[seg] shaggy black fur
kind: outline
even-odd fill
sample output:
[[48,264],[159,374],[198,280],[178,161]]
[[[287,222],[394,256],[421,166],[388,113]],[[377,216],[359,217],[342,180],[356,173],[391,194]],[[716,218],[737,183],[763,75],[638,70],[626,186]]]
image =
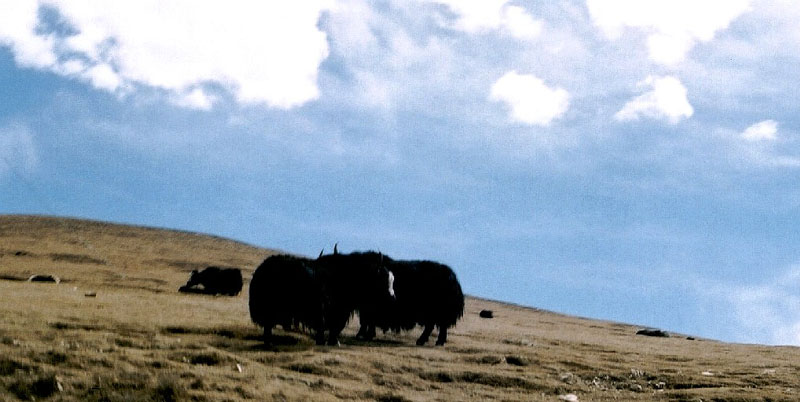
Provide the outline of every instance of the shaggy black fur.
[[250,287],[250,313],[253,321],[264,328],[265,342],[270,342],[271,328],[278,324],[287,329],[293,325],[301,325],[314,330],[317,344],[326,344],[325,332],[328,331],[327,344],[338,345],[338,336],[354,312],[368,305],[379,303],[386,304],[385,298],[390,298],[389,278],[390,273],[383,265],[382,255],[375,253],[338,254],[321,256],[315,260],[283,255],[268,257],[254,272]]
[[[238,295],[241,291],[243,284],[241,270],[237,268],[221,268],[212,266],[200,271],[193,270],[187,283],[178,290],[181,292],[195,293],[214,294],[212,295],[220,294],[232,296]],[[202,285],[202,290],[196,287]]]
[[425,345],[435,325],[439,331],[436,345],[443,345],[447,339],[447,330],[454,325],[463,316],[464,306],[464,297],[460,284],[451,268],[443,264],[430,261],[397,261],[386,258],[385,266],[394,274],[394,288],[396,297],[393,303],[375,304],[360,311],[361,326],[357,336],[366,339],[375,338],[375,327],[381,328],[384,332],[390,330],[397,332],[412,329],[419,325],[425,326],[423,332],[417,341],[417,345]]
[[249,305],[250,315],[253,322],[264,328],[264,339],[268,344],[271,339],[271,330],[275,325],[279,325],[288,330],[294,325],[301,324],[311,328],[319,328],[324,326],[323,313],[324,302],[321,284],[316,278],[316,274],[311,260],[287,255],[278,255],[269,257],[263,261],[253,274],[250,284],[249,295]]

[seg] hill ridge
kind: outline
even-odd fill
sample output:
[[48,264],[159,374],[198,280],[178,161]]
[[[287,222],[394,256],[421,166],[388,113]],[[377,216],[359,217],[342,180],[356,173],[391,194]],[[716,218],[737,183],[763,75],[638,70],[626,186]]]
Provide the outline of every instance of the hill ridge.
[[20,221],[33,220],[50,221],[54,223],[59,222],[66,224],[72,223],[102,226],[114,226],[134,228],[136,229],[169,232],[207,237],[222,241],[231,242],[254,248],[262,248],[269,250],[263,247],[245,242],[241,240],[213,234],[188,230],[163,227],[132,223],[108,221],[80,217],[51,215],[43,214],[0,214],[0,222],[7,220],[22,220]]
[[[260,331],[249,319],[247,300],[249,275],[264,258],[277,252],[206,234],[88,220],[32,215],[1,215],[0,222],[0,392],[1,399],[122,400],[338,400],[393,401],[490,400],[557,400],[572,395],[583,401],[642,400],[675,401],[713,400],[762,401],[800,401],[800,348],[733,344],[681,337],[655,338],[636,335],[636,325],[576,317],[522,305],[468,296],[464,318],[451,330],[445,347],[418,347],[413,344],[420,331],[382,334],[373,342],[356,341],[357,317],[346,327],[341,348],[317,347],[306,334],[276,329],[279,342],[268,347],[260,341]],[[188,271],[210,265],[240,266],[245,277],[245,290],[236,297],[179,294],[177,290],[188,278]],[[60,284],[30,283],[20,280],[32,274],[52,274],[64,279]],[[86,253],[82,238],[114,264],[104,264]],[[493,310],[494,318],[480,318],[480,310]]]

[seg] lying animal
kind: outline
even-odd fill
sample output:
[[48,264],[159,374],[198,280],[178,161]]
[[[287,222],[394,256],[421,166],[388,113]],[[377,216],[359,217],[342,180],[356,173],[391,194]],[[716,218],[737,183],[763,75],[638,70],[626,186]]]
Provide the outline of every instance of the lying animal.
[[[237,268],[223,268],[211,266],[200,271],[194,270],[191,272],[190,277],[186,284],[179,289],[180,292],[210,294],[214,295],[219,294],[234,296],[240,294],[243,284],[241,270]],[[202,285],[202,289],[197,287]]]

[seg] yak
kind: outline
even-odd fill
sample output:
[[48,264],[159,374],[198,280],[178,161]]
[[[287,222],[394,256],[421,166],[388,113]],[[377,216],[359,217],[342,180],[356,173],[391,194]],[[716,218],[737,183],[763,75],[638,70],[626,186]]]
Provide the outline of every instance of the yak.
[[342,254],[336,253],[329,255],[322,255],[315,260],[285,255],[269,256],[256,270],[251,281],[249,306],[252,321],[264,328],[264,341],[270,342],[272,328],[279,324],[285,329],[298,324],[313,330],[317,344],[339,345],[338,337],[354,312],[376,303],[385,304],[385,300],[394,297],[392,285],[392,273],[383,266],[383,257],[377,253],[359,253]]
[[326,303],[321,284],[317,279],[316,271],[313,262],[307,258],[297,257],[289,255],[275,255],[267,258],[257,267],[252,276],[249,293],[249,310],[252,321],[264,329],[264,341],[268,344],[271,340],[271,331],[274,326],[281,325],[286,331],[295,325],[303,325],[310,328],[316,329],[324,327],[324,312],[323,308]]
[[[210,294],[214,295],[219,294],[234,296],[240,294],[243,284],[241,270],[237,268],[223,268],[211,266],[199,271],[194,269],[190,274],[190,277],[186,284],[179,289],[180,292],[188,292]],[[202,284],[202,290],[196,287]]]
[[361,325],[357,337],[369,340],[375,337],[376,326],[385,332],[391,330],[395,332],[414,329],[419,324],[425,329],[415,343],[423,346],[428,340],[435,326],[439,329],[436,346],[444,345],[447,339],[447,330],[454,325],[464,314],[464,297],[460,284],[451,268],[446,265],[431,261],[419,261],[393,260],[384,256],[386,266],[394,275],[394,284],[395,298],[391,303],[374,304],[365,309],[359,311]]

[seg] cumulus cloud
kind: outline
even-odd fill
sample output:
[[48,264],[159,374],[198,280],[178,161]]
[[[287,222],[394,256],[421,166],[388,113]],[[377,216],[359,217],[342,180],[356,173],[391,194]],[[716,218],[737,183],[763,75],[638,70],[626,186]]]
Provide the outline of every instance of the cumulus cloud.
[[[206,109],[215,98],[198,91],[198,86],[210,83],[226,88],[242,104],[263,104],[278,108],[291,108],[315,99],[319,96],[317,77],[320,64],[328,55],[327,35],[316,27],[321,13],[331,7],[329,1],[285,2],[240,1],[227,3],[183,1],[162,2],[155,0],[125,1],[94,1],[40,0],[22,2],[4,1],[0,21],[0,43],[11,49],[18,64],[81,79],[100,89],[115,92],[134,90],[138,86],[148,86],[167,91],[184,106]],[[56,29],[64,25],[69,29]]]
[[674,65],[683,61],[690,50],[699,42],[707,42],[713,39],[716,33],[727,28],[731,22],[750,9],[750,0],[653,0],[649,1],[633,0],[587,0],[587,6],[593,22],[610,39],[616,39],[623,35],[626,28],[633,28],[642,31],[647,37],[647,43],[650,60],[665,65]]
[[36,168],[38,164],[38,155],[34,141],[33,135],[27,126],[15,123],[0,127],[0,180],[6,177],[13,172],[29,172]]
[[775,120],[766,120],[754,124],[748,127],[745,131],[740,134],[741,138],[750,141],[756,141],[773,140],[777,138],[778,124]]
[[687,98],[687,90],[677,78],[671,76],[659,77],[649,76],[643,81],[639,83],[639,87],[650,88],[650,90],[636,97],[625,104],[622,109],[615,114],[615,120],[622,121],[636,120],[642,117],[658,119],[665,119],[674,124],[685,118],[691,117],[694,111]]
[[426,1],[446,6],[456,17],[452,24],[448,24],[451,28],[470,33],[477,33],[489,31],[499,31],[521,40],[531,40],[538,37],[542,29],[542,22],[534,18],[522,7],[507,4],[510,0],[426,0]]
[[532,125],[548,126],[553,120],[564,115],[569,106],[569,95],[567,91],[561,88],[550,88],[540,79],[532,75],[520,74],[515,71],[510,71],[497,80],[491,88],[489,100],[505,103],[510,109],[510,116],[512,120]]

